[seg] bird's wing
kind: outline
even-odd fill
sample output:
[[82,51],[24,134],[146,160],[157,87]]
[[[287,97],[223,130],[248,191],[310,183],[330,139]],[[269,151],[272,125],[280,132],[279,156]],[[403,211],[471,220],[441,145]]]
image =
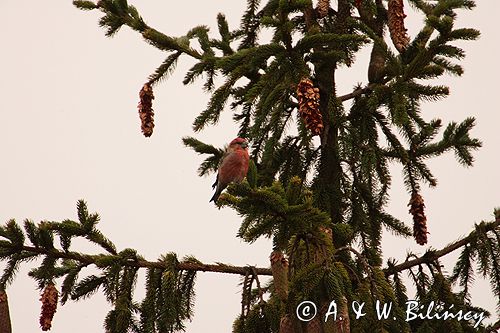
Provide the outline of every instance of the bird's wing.
[[219,173],[218,175],[219,179],[219,183],[224,186],[227,186],[230,182],[235,181],[241,181],[245,175],[241,175],[245,169],[245,164],[248,164],[248,160],[246,160],[243,154],[236,150],[228,154],[226,158],[222,162],[219,168]]
[[227,156],[233,152],[233,150],[228,147],[226,147],[222,156],[220,160],[219,166],[220,165],[223,163]]
[[220,159],[219,162],[216,179],[212,186],[213,189],[217,186],[219,178],[219,174],[221,169],[221,167],[224,162],[224,161],[231,152],[232,151],[228,148],[230,147],[226,147],[223,154]]

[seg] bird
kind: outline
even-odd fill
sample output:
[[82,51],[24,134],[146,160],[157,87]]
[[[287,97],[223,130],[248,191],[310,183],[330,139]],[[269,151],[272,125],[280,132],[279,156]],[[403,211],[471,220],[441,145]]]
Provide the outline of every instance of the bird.
[[215,187],[215,193],[209,202],[213,202],[216,203],[223,190],[232,182],[239,183],[244,179],[247,174],[249,165],[248,142],[243,138],[238,137],[233,140],[230,143],[221,159],[218,169],[217,177],[215,182],[212,186],[213,190]]

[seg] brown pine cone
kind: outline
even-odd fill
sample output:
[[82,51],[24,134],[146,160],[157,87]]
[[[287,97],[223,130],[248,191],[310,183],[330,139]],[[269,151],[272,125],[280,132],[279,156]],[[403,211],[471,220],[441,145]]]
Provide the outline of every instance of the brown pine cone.
[[43,331],[50,330],[52,324],[52,320],[55,313],[57,309],[58,297],[58,291],[53,283],[48,283],[45,288],[40,299],[42,303],[41,314],[39,322]]
[[391,38],[396,48],[400,53],[404,51],[408,45],[410,40],[407,34],[407,30],[404,25],[404,20],[406,16],[404,12],[404,7],[403,0],[388,0],[388,25],[390,33]]
[[319,135],[322,131],[324,126],[323,125],[322,116],[319,107],[319,103],[320,97],[318,88],[314,87],[313,82],[308,78],[303,78],[297,86],[297,94],[299,105],[299,113],[304,121],[307,128],[315,135]]
[[149,137],[152,135],[154,126],[154,112],[152,108],[152,101],[154,98],[152,87],[149,83],[145,83],[139,94],[140,98],[140,101],[138,105],[139,112],[141,123],[141,129],[145,137]]
[[327,16],[330,8],[330,0],[319,0],[317,5],[316,10],[320,19]]
[[281,300],[284,301],[288,298],[288,262],[281,251],[273,251],[270,257],[271,265],[271,269],[273,277],[274,282],[274,286],[276,293]]
[[4,290],[0,290],[0,333],[10,333],[12,332],[11,325],[9,309],[8,304],[8,298],[6,293]]
[[419,245],[423,245],[427,243],[427,233],[428,235],[427,226],[427,219],[425,215],[425,210],[424,212],[425,206],[424,201],[419,192],[413,191],[409,204],[410,208],[409,212],[413,215],[414,226],[413,227],[413,234],[416,241]]

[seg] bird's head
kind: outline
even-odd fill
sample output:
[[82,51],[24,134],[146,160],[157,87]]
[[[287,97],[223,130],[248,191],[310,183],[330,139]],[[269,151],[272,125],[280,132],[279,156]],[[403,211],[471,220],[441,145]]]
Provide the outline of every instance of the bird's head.
[[237,148],[240,147],[244,149],[245,149],[248,147],[248,143],[246,140],[246,139],[238,137],[231,141],[229,147],[233,148]]

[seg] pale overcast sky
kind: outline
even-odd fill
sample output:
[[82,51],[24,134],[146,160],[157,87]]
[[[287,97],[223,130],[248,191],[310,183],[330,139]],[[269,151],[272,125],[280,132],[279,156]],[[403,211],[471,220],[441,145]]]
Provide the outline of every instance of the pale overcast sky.
[[[0,148],[3,158],[0,168],[0,222],[13,218],[20,222],[29,217],[35,221],[48,220],[76,219],[76,201],[85,198],[91,211],[101,214],[100,229],[113,240],[119,249],[131,247],[151,261],[172,250],[182,256],[191,254],[206,263],[219,262],[267,266],[271,244],[263,240],[249,246],[235,237],[241,219],[230,209],[217,210],[210,203],[212,177],[200,178],[195,173],[201,160],[194,152],[182,146],[181,137],[192,135],[191,122],[205,106],[207,98],[198,84],[186,87],[181,84],[182,78],[191,61],[184,58],[179,64],[177,74],[156,88],[154,105],[156,126],[154,135],[149,140],[142,136],[137,112],[138,92],[147,77],[164,58],[164,54],[144,42],[140,35],[125,27],[112,39],[107,38],[97,24],[100,12],[80,12],[67,1],[35,1],[1,0],[0,52]],[[446,78],[445,83],[451,85],[451,96],[444,101],[425,106],[424,115],[428,118],[440,117],[445,121],[461,121],[471,114],[477,118],[477,125],[472,133],[483,141],[484,147],[476,153],[475,167],[467,169],[458,165],[452,154],[431,161],[430,165],[439,182],[436,189],[424,188],[422,192],[427,208],[430,246],[439,248],[471,231],[474,223],[492,219],[493,208],[500,205],[498,163],[500,109],[497,102],[500,52],[496,20],[500,9],[499,1],[478,1],[478,8],[471,12],[463,12],[458,25],[476,27],[482,31],[482,38],[476,42],[461,43],[466,48],[465,75],[461,78]],[[173,36],[185,34],[192,26],[203,24],[214,28],[218,11],[225,13],[232,28],[238,25],[245,1],[210,1],[194,0],[186,3],[162,1],[133,1],[148,24]],[[240,309],[239,277],[199,272],[194,320],[188,324],[187,333],[228,332]],[[21,266],[18,277],[8,289],[13,331],[27,333],[40,331],[38,323],[40,304],[35,282],[26,276],[31,264]],[[52,332],[100,332],[109,306],[99,293],[88,300],[59,307],[54,319]],[[195,136],[220,147],[233,138],[237,131],[227,111],[218,125]],[[409,197],[402,185],[399,168],[393,168],[395,173],[389,211],[410,224],[407,204]],[[403,260],[408,249],[421,253],[425,250],[412,240],[401,240],[385,235],[384,256]],[[356,69],[341,71],[339,92],[349,92],[356,82],[366,82],[366,56],[360,56]],[[487,283],[479,279],[472,291],[475,303],[494,312],[495,301]],[[142,299],[144,271],[139,281],[135,299]],[[96,251],[81,241],[74,244],[80,251]],[[414,35],[418,19],[408,22],[410,35]],[[444,260],[449,265],[457,256]]]

